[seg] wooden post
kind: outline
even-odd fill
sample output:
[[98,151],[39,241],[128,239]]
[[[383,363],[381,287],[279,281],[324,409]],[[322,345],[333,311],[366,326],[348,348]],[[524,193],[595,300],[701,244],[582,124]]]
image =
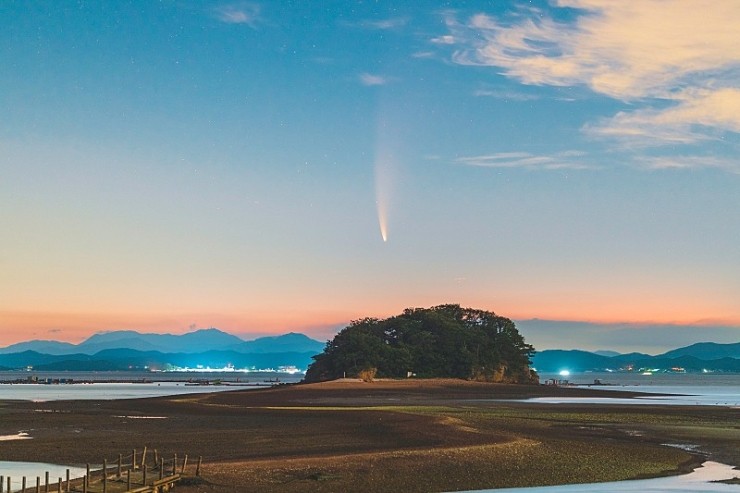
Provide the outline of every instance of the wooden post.
[[129,468],[127,471],[127,491],[130,490],[131,490],[131,471]]
[[161,480],[163,477],[164,473],[164,469],[165,465],[164,462],[164,458],[160,458],[159,469],[159,479]]
[[62,477],[59,477],[58,480],[58,493],[63,493],[63,491],[62,487],[63,481]]
[[9,475],[7,478],[7,492],[10,493],[11,493],[11,478]]
[[177,464],[178,460],[177,455],[175,452],[173,459],[173,464],[172,473],[174,476],[177,472]]
[[103,459],[103,475],[102,479],[103,485],[103,493],[107,493],[107,459]]
[[117,477],[120,478],[122,474],[122,454],[119,454],[118,458],[117,471]]
[[22,479],[22,489],[19,491],[25,492],[26,488],[26,476],[23,476]]
[[70,491],[70,469],[66,469],[66,486],[65,491],[68,492]]
[[90,469],[90,465],[88,462],[86,465],[86,474],[84,478],[83,479],[84,486],[83,486],[85,493],[87,492],[87,488],[89,487]]
[[[159,465],[159,461],[158,450],[156,449],[154,449],[154,459],[155,467],[158,463]],[[2,493],[1,490],[0,493]]]
[[0,493],[3,493],[4,489],[4,475],[0,475]]
[[36,493],[40,493],[41,489],[41,483],[40,478],[38,475],[36,478]]
[[142,484],[144,487],[147,483],[147,470],[146,466],[143,466],[142,469]]
[[200,477],[202,461],[202,456],[199,456],[197,465],[196,470],[196,476]]
[[83,493],[88,493],[88,482],[89,480],[87,474],[83,479]]
[[48,493],[49,491],[49,474],[48,470],[45,474],[45,493]]
[[137,467],[136,453],[136,449],[133,449],[132,454],[132,468],[134,471]]
[[145,445],[143,449],[141,463],[141,467],[144,468],[146,464],[147,446]]
[[188,456],[187,453],[184,457],[184,458],[181,470],[181,474],[184,474],[185,472],[188,460]]

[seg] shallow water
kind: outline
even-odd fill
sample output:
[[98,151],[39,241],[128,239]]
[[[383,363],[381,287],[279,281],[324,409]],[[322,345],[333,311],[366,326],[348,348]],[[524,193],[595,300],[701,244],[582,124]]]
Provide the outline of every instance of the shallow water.
[[[9,383],[0,384],[0,400],[27,400],[39,402],[57,400],[106,400],[153,397],[185,394],[254,389],[274,385],[277,378],[280,383],[293,383],[299,381],[303,376],[277,373],[255,373],[234,375],[233,373],[161,373],[139,372],[51,372],[39,373],[13,372],[0,372],[0,381],[24,380],[31,376],[37,376],[39,380],[54,379],[71,379],[78,382],[84,381],[94,383],[55,384]],[[220,380],[224,385],[186,385],[189,380],[198,381],[211,381]]]
[[473,490],[463,493],[562,493],[577,492],[600,493],[729,493],[736,493],[740,492],[740,486],[711,482],[740,477],[740,471],[734,469],[729,465],[708,461],[691,473],[684,475],[650,479],[600,483],[594,483],[540,487]]
[[71,478],[83,477],[86,473],[86,468],[54,464],[27,462],[0,461],[0,473],[3,477],[3,491],[7,491],[7,478],[11,477],[11,488],[13,492],[22,487],[22,477],[26,475],[27,481],[27,488],[35,487],[36,483],[36,477],[40,478],[43,492],[45,480],[45,473],[49,472],[51,486],[50,490],[56,491],[56,486],[60,477],[66,480],[66,472],[69,468]]
[[[569,381],[581,387],[592,383],[597,379],[606,385],[589,385],[590,388],[608,391],[629,391],[653,394],[672,394],[668,396],[659,395],[632,399],[614,397],[584,398],[552,397],[533,398],[526,401],[548,404],[582,403],[605,404],[638,404],[693,405],[712,405],[730,407],[740,407],[740,374],[664,374],[644,375],[628,373],[582,373],[569,376]],[[554,377],[547,375],[542,381]]]
[[41,402],[59,400],[106,400],[153,397],[175,395],[259,388],[251,386],[201,385],[187,386],[182,382],[161,382],[159,383],[107,383],[46,385],[40,384],[8,384],[0,385],[0,400],[28,400],[36,402]]

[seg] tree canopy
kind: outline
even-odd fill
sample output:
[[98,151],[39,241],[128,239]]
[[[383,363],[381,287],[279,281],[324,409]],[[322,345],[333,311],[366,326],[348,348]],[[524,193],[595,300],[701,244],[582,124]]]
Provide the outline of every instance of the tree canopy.
[[354,377],[367,370],[376,370],[377,377],[396,378],[406,377],[411,373],[422,378],[439,377],[522,383],[536,381],[536,375],[529,370],[530,358],[535,349],[526,343],[511,320],[487,311],[465,308],[453,303],[427,308],[409,308],[399,315],[385,319],[365,318],[352,322],[327,343],[323,352],[313,357],[314,361],[307,370],[305,381],[323,381],[347,376]]

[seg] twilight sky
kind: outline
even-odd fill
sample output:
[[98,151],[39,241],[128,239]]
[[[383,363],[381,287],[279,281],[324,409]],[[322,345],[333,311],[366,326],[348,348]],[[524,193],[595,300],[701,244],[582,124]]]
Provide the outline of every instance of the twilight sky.
[[179,333],[209,325],[244,336],[299,330],[322,340],[353,318],[390,316],[407,307],[454,303],[485,309],[516,320],[527,341],[539,347],[656,351],[698,341],[740,342],[740,1],[715,0],[700,10],[694,0],[474,2],[381,2],[172,1],[154,2],[0,2],[0,345],[31,339],[81,340],[97,331],[123,329]]

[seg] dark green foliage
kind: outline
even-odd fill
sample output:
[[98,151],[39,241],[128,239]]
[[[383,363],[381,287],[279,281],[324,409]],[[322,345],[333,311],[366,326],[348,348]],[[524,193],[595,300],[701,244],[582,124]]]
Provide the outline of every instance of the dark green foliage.
[[511,320],[487,311],[463,308],[458,305],[441,305],[436,307],[406,309],[402,314],[382,320],[367,318],[352,322],[327,343],[323,353],[316,355],[306,374],[306,381],[323,381],[347,376],[355,377],[363,370],[377,367],[377,378],[393,378],[406,377],[410,371],[422,378],[440,377],[502,381],[531,381],[528,367],[534,348],[526,343]]

